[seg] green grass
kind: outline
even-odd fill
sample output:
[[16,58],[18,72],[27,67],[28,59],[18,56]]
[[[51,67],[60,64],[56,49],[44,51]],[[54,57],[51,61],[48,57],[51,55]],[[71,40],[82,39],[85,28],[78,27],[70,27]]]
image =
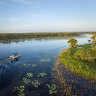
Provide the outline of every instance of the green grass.
[[82,60],[79,60],[78,58],[78,60],[73,57],[74,53],[78,51],[79,50],[83,49],[84,50],[92,48],[93,47],[89,44],[85,44],[87,45],[82,45],[78,46],[81,48],[73,48],[64,50],[60,53],[59,57],[62,64],[68,69],[72,72],[79,75],[85,77],[83,78],[89,79],[95,82],[96,82],[96,62],[92,62],[94,63]]

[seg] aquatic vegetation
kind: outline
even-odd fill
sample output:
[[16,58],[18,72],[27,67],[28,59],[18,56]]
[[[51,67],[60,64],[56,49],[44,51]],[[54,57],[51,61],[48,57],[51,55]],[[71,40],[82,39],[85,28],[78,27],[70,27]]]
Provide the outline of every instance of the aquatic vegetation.
[[28,73],[27,72],[26,77],[30,78],[33,77],[33,73]]
[[57,88],[55,84],[45,84],[48,86],[49,90],[49,94],[57,93]]
[[43,77],[47,75],[47,73],[38,73],[38,76],[36,77]]
[[45,59],[40,59],[40,62],[50,62],[52,60],[49,58],[43,58]]
[[24,67],[30,67],[32,65],[30,64],[23,64]]
[[18,96],[25,96],[25,94],[23,93],[25,89],[25,86],[21,86],[19,87],[14,87],[14,88],[13,92],[18,91]]
[[40,84],[38,80],[34,80],[33,82],[32,80],[32,84],[34,87],[38,87]]
[[36,67],[38,65],[36,64],[32,64],[32,67]]
[[36,64],[23,64],[24,67],[36,67],[38,65]]
[[23,82],[26,84],[30,83],[31,81],[31,80],[27,78],[23,78]]

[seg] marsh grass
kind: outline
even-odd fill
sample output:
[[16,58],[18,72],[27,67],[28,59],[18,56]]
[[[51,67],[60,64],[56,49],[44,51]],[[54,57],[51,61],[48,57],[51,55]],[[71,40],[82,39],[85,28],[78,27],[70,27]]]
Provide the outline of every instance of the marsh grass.
[[87,45],[82,45],[78,46],[83,48],[75,48],[67,49],[66,52],[62,51],[59,56],[60,60],[61,63],[68,69],[72,72],[82,76],[85,78],[92,80],[94,82],[96,82],[96,62],[92,63],[92,62],[82,60],[76,59],[72,56],[74,56],[74,52],[75,53],[79,50],[83,49],[84,50],[92,48],[93,47],[89,44],[85,44]]

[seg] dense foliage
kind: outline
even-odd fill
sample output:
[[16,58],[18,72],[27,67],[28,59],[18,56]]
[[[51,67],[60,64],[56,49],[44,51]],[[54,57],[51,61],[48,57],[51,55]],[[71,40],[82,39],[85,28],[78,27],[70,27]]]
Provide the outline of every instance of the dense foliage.
[[95,62],[96,58],[96,49],[95,47],[90,45],[91,44],[86,44],[88,45],[81,45],[77,48],[65,49],[67,50],[62,51],[59,57],[60,57],[60,60],[63,65],[68,69],[74,73],[81,75],[86,78],[88,79],[92,79],[91,80],[96,82],[96,60]]
[[81,33],[77,33],[73,32],[75,33],[71,32],[70,33],[68,32],[63,33],[65,32],[59,32],[57,33],[0,33],[0,40],[4,40],[15,39],[25,39],[29,38],[27,39],[36,38],[49,37],[60,37],[73,36],[79,36],[80,34]]

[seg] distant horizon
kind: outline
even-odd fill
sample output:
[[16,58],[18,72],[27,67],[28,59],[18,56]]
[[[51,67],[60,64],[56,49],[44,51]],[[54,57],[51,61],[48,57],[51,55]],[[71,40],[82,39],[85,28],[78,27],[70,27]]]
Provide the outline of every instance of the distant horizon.
[[[58,32],[0,32],[1,33],[60,33]],[[74,33],[83,33],[84,31],[80,32],[79,31],[77,32],[71,32]],[[72,33],[70,32],[60,32],[63,33]],[[89,31],[90,32],[96,32],[96,31]],[[85,32],[89,32],[87,31],[85,31]]]
[[88,32],[92,31],[92,32],[96,31],[96,0],[0,0],[0,33],[18,33],[33,32],[37,33],[38,32],[86,32],[84,31]]

